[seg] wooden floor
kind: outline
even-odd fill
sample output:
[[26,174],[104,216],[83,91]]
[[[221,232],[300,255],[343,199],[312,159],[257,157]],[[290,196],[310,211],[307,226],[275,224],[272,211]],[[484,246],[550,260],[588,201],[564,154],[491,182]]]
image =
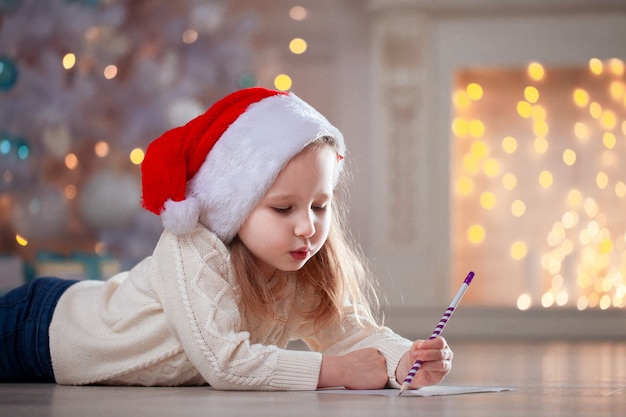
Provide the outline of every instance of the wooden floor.
[[205,387],[193,388],[69,387],[50,384],[0,384],[0,416],[13,417],[48,416],[71,417],[126,416],[140,417],[145,416],[244,416],[248,417],[353,416],[429,416],[444,417],[449,416],[478,417],[537,416],[597,417],[626,415],[626,341],[557,341],[491,342],[485,343],[449,340],[455,352],[454,369],[443,384],[475,386],[499,386],[513,388],[514,391],[424,398],[412,397],[391,397],[326,394],[314,392],[218,392]]

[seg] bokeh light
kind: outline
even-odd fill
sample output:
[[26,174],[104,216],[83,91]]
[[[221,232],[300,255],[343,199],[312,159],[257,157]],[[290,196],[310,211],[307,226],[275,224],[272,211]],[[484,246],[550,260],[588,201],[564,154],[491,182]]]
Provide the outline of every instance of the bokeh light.
[[588,93],[584,90],[580,88],[576,88],[573,94],[573,98],[574,102],[577,106],[582,108],[587,106],[589,102],[589,97]]
[[489,158],[484,161],[483,167],[483,171],[487,177],[493,178],[498,176],[500,173],[500,165],[495,159]]
[[529,102],[525,101],[519,101],[517,105],[517,111],[520,116],[524,118],[529,118],[532,114],[532,106]]
[[515,200],[511,205],[511,212],[515,217],[519,217],[523,216],[526,211],[526,206],[524,202],[520,200]]
[[470,83],[467,87],[467,91],[468,97],[475,101],[476,101],[481,99],[483,95],[483,90],[481,86],[479,84],[475,83]]
[[182,39],[185,44],[192,44],[197,41],[199,35],[197,31],[193,29],[186,29],[183,34]]
[[623,76],[625,71],[625,67],[624,63],[621,59],[617,58],[612,58],[608,60],[608,64],[609,70],[612,74],[619,77]]
[[602,61],[596,58],[592,58],[589,62],[589,68],[591,73],[597,75],[598,75],[602,74],[604,65],[603,65]]
[[538,101],[539,97],[539,92],[537,88],[533,86],[527,86],[524,90],[524,96],[526,100],[530,103],[535,103]]
[[68,184],[64,189],[64,195],[68,200],[72,200],[76,198],[78,191],[75,185],[73,184]]
[[534,139],[533,145],[534,149],[537,154],[545,154],[547,151],[549,146],[548,142],[545,137],[538,137]]
[[480,225],[472,225],[469,229],[467,233],[468,239],[471,243],[477,244],[482,242],[485,238],[485,229]]
[[118,69],[116,65],[107,65],[104,70],[103,73],[105,78],[109,80],[110,80],[116,77],[118,72]]
[[460,118],[455,118],[452,123],[452,130],[455,136],[462,138],[466,136],[467,136],[469,129],[468,123],[466,119]]
[[516,151],[518,146],[517,141],[514,137],[510,136],[506,136],[502,141],[502,147],[504,151],[508,154],[512,154]]
[[510,251],[511,257],[516,260],[520,260],[526,257],[527,251],[527,246],[525,242],[521,241],[515,241],[512,245]]
[[73,170],[77,168],[78,164],[78,159],[77,155],[73,153],[70,153],[66,155],[65,160],[65,164],[68,169]]
[[516,304],[518,309],[524,311],[529,309],[532,305],[532,298],[529,293],[524,293],[519,296]]
[[608,149],[614,149],[616,145],[617,141],[617,140],[614,134],[610,132],[605,132],[603,135],[603,142],[604,146]]
[[486,157],[489,153],[489,149],[487,145],[484,141],[480,140],[477,140],[472,143],[471,148],[471,153],[478,159],[482,159]]
[[568,166],[573,166],[576,161],[576,152],[573,150],[568,148],[563,151],[563,159],[564,163]]
[[544,170],[540,173],[539,178],[539,183],[542,188],[546,189],[552,186],[553,182],[553,176],[551,172],[547,170]]
[[545,75],[545,71],[543,65],[538,62],[533,62],[528,65],[527,71],[530,78],[534,80],[539,81],[543,79]]
[[475,138],[482,138],[485,132],[485,128],[484,124],[481,120],[475,119],[476,120],[471,120],[469,121],[468,130],[469,135]]
[[456,191],[459,195],[464,196],[471,194],[474,188],[474,183],[470,178],[466,177],[462,177],[457,180],[456,189]]
[[512,279],[508,290],[494,279],[493,288],[500,286],[498,295],[476,297],[476,303],[500,303],[506,297],[506,305],[526,310],[534,307],[592,309],[626,308],[626,227],[622,212],[626,197],[626,187],[621,156],[626,152],[626,86],[624,61],[615,58],[602,61],[594,58],[581,68],[545,68],[538,62],[530,63],[515,80],[510,69],[499,71],[460,70],[454,87],[452,125],[454,155],[455,237],[455,272],[477,264],[486,269],[487,274],[505,274]]
[[136,165],[140,165],[143,161],[145,156],[145,152],[142,149],[138,148],[134,148],[130,153],[129,157],[131,162]]
[[71,53],[68,53],[63,57],[62,62],[63,68],[67,70],[71,69],[75,66],[76,62],[76,58],[75,54]]
[[453,95],[453,104],[455,108],[461,109],[465,109],[469,107],[471,102],[466,90],[457,90]]
[[503,175],[502,180],[502,184],[505,189],[509,191],[514,189],[516,187],[517,183],[517,178],[514,174],[510,173],[507,173]]
[[496,202],[496,198],[494,194],[490,192],[486,191],[481,194],[480,198],[480,202],[482,207],[488,210],[492,209],[495,206]]
[[302,54],[306,51],[308,46],[306,41],[304,39],[300,38],[295,38],[290,41],[289,46],[290,51],[295,54]]
[[94,151],[97,156],[101,158],[102,158],[106,157],[109,153],[110,148],[108,143],[104,141],[98,141],[94,147]]
[[299,6],[294,6],[290,8],[289,13],[289,17],[293,20],[297,21],[301,21],[307,18],[308,14],[308,13],[307,9],[302,6],[297,5]]
[[292,86],[292,82],[291,77],[285,74],[280,74],[275,77],[274,81],[274,85],[276,89],[281,91],[285,91],[289,90]]
[[578,139],[585,140],[589,139],[590,135],[590,131],[587,125],[587,124],[580,122],[576,122],[574,125],[574,134]]
[[15,237],[17,244],[21,246],[27,246],[28,244],[28,240],[24,237],[18,234]]

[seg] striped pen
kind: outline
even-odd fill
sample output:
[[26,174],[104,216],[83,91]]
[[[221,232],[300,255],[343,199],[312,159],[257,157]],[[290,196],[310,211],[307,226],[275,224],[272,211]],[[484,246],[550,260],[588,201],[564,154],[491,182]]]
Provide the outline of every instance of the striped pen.
[[[440,335],[453,313],[471,282],[474,276],[474,272],[470,271],[461,286],[459,290],[439,322],[429,339],[433,339]],[[399,393],[400,395],[407,389],[423,363],[421,360],[417,360],[409,372],[403,383]]]

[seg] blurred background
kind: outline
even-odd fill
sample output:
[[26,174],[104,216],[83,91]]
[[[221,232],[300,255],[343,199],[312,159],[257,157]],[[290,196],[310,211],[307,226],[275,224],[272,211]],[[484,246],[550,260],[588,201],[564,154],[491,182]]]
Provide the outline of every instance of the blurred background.
[[150,254],[162,229],[159,218],[140,208],[140,166],[146,146],[166,129],[183,124],[235,89],[256,85],[292,91],[322,112],[345,134],[349,150],[351,226],[369,259],[385,294],[384,308],[388,324],[410,337],[427,336],[470,269],[477,275],[449,331],[460,337],[624,337],[626,333],[626,73],[626,3],[622,0],[369,0],[183,0],[172,2],[149,0],[0,0],[0,292],[45,274],[80,279],[106,279]]

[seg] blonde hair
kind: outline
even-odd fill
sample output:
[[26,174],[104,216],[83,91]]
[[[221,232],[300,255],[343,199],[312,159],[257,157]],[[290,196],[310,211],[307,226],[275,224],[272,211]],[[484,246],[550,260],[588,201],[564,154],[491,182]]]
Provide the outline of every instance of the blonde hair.
[[[347,207],[344,200],[347,194],[345,169],[341,174],[335,190],[332,205],[332,215],[328,238],[318,253],[311,258],[301,269],[295,272],[299,286],[312,289],[317,298],[316,307],[309,311],[299,311],[303,316],[314,321],[315,327],[319,330],[341,319],[346,312],[346,305],[360,323],[365,320],[376,324],[379,304],[375,283],[364,256],[347,227]],[[254,316],[262,320],[268,319],[272,320],[281,319],[274,307],[276,301],[282,297],[286,283],[285,279],[275,280],[260,279],[261,275],[253,260],[253,256],[237,236],[231,243],[231,260],[239,295],[239,307],[243,315]],[[309,145],[320,149],[324,146],[336,147],[334,139],[330,137],[322,137]]]

